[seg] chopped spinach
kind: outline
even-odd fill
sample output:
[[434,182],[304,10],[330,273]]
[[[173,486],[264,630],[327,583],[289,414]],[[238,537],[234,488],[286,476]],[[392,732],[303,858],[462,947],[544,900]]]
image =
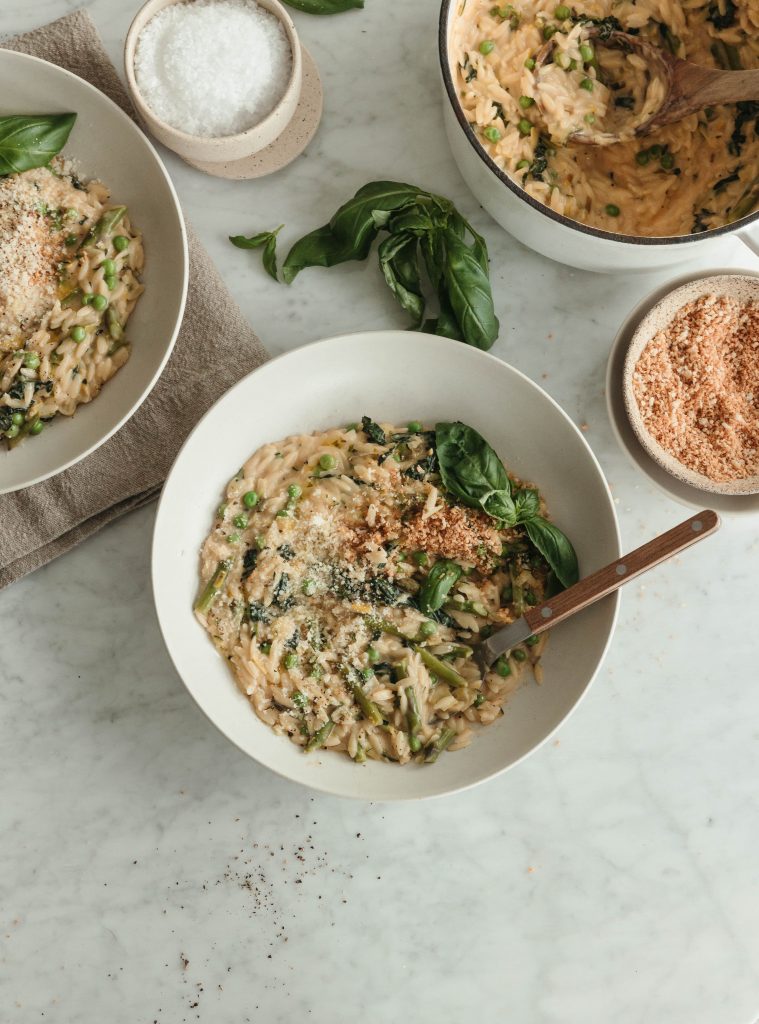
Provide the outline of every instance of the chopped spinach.
[[634,109],[635,102],[633,96],[629,95],[622,96],[618,96],[614,98],[614,103],[615,107],[631,110]]
[[263,604],[253,601],[248,603],[247,608],[247,617],[250,622],[259,622],[263,624],[267,624],[271,621],[271,617],[267,608]]
[[295,556],[295,552],[292,547],[288,543],[284,543],[277,549],[278,553],[283,559],[287,561],[292,560]]
[[743,147],[747,141],[746,128],[753,121],[754,135],[759,135],[759,101],[746,101],[736,103],[736,114],[734,128],[728,148],[732,155],[740,156]]
[[717,0],[708,7],[707,20],[719,31],[730,27],[735,23],[738,9],[736,4],[731,0]]
[[276,604],[285,612],[294,605],[295,599],[291,593],[291,582],[289,574],[282,573],[274,589],[272,601]]
[[739,174],[740,168],[737,168],[735,172],[719,180],[713,187],[713,191],[718,194],[724,191],[728,185],[735,181],[739,180]]
[[243,580],[247,579],[255,569],[257,560],[259,553],[258,549],[255,545],[249,548],[248,548],[244,555],[241,578]]
[[362,429],[370,442],[381,445],[385,445],[387,441],[385,433],[379,425],[366,416],[362,416]]

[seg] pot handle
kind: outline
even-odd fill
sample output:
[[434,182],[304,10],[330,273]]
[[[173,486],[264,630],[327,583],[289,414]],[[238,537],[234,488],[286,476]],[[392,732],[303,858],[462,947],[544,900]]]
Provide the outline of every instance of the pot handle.
[[736,232],[736,236],[755,256],[759,257],[759,235],[754,235],[748,227]]

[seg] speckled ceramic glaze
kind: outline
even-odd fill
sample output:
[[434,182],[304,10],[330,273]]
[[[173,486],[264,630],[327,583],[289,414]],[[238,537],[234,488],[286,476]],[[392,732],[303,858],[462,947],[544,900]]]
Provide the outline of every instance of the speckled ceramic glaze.
[[759,493],[759,475],[734,481],[717,482],[688,468],[670,454],[654,439],[645,426],[633,389],[633,376],[638,360],[649,341],[672,320],[679,309],[705,295],[728,296],[739,302],[759,301],[759,277],[753,274],[732,272],[701,277],[676,287],[657,301],[642,318],[632,333],[625,358],[623,374],[623,395],[626,411],[636,436],[649,456],[672,476],[694,488],[716,494],[737,495],[749,495]]

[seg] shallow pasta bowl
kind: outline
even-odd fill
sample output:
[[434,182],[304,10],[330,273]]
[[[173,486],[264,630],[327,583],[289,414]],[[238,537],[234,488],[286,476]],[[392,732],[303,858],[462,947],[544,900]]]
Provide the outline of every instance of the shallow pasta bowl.
[[185,229],[176,193],[157,153],[134,122],[122,110],[95,87],[59,67],[36,58],[0,49],[0,113],[77,113],[77,119],[63,155],[74,160],[81,178],[99,178],[109,187],[113,201],[127,205],[133,225],[142,232],[145,250],[144,291],[128,322],[127,335],[132,344],[131,357],[90,405],[81,406],[73,417],[57,416],[38,438],[30,438],[10,452],[0,451],[0,493],[17,490],[52,476],[73,465],[103,443],[135,412],[152,388],[171,353],[181,321],[187,289],[188,263]]
[[444,91],[443,107],[446,132],[455,162],[472,193],[497,222],[522,243],[540,253],[567,265],[603,273],[644,272],[709,256],[713,259],[729,236],[738,237],[754,254],[759,254],[758,210],[736,221],[700,233],[677,236],[637,236],[608,231],[573,220],[551,209],[533,197],[496,164],[481,143],[468,121],[459,99],[456,82],[456,55],[453,51],[453,27],[466,5],[462,0],[442,0],[439,24],[439,55]]
[[206,414],[185,443],[166,482],[156,519],[152,560],[154,596],[161,628],[171,657],[190,694],[213,723],[244,752],[285,777],[321,791],[370,800],[403,800],[446,794],[475,785],[511,767],[545,741],[575,707],[599,669],[615,625],[617,599],[605,601],[556,630],[545,650],[543,686],[527,680],[506,705],[505,714],[494,724],[480,730],[469,747],[441,758],[433,765],[356,764],[343,755],[320,751],[310,755],[260,722],[192,611],[198,585],[199,552],[226,484],[250,454],[266,442],[350,422],[366,414],[378,420],[396,422],[461,419],[481,431],[517,475],[538,484],[555,519],[576,544],[582,574],[600,567],[620,555],[619,538],[613,503],[599,465],[579,430],[545,392],[516,370],[492,356],[451,340],[399,331],[385,331],[332,338],[289,353],[264,365],[237,384]]

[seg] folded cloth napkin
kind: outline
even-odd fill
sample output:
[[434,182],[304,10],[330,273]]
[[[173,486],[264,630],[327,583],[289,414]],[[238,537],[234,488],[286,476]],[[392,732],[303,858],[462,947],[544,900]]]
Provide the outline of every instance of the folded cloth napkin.
[[[154,389],[135,414],[112,438],[80,463],[53,478],[20,492],[0,496],[0,589],[59,556],[128,511],[139,508],[157,496],[178,449],[201,415],[239,378],[266,360],[268,355],[233,301],[210,258],[189,230],[190,278],[184,321],[171,357]],[[125,90],[105,52],[92,21],[84,11],[77,11],[41,28],[1,43],[4,48],[25,52],[57,64],[91,82],[133,116],[134,112]],[[118,387],[118,376],[105,388]]]

